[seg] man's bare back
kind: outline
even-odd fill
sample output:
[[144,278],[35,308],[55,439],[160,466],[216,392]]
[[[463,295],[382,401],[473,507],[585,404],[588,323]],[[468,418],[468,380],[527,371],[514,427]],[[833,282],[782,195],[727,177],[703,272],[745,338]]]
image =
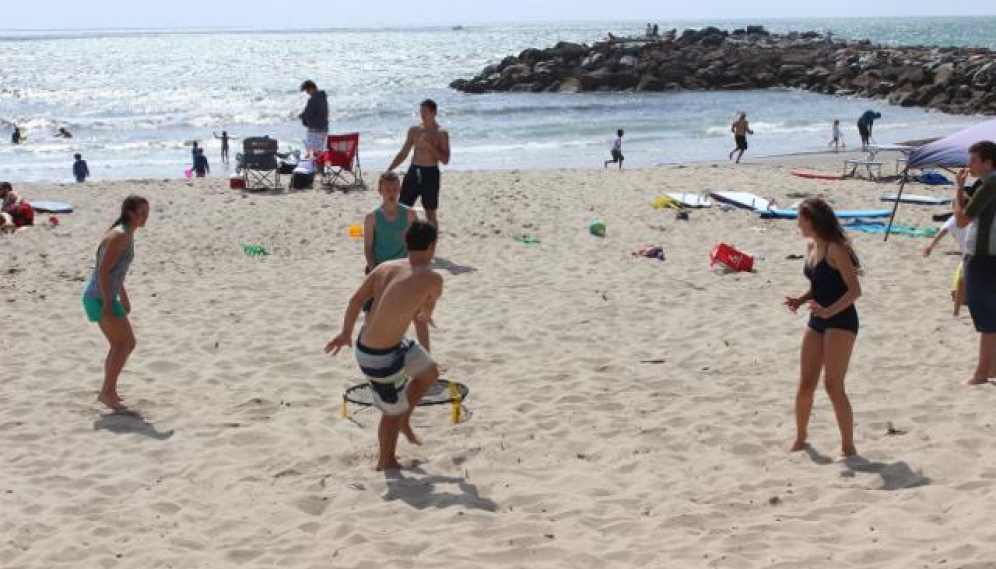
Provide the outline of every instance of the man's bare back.
[[735,135],[740,136],[744,136],[749,130],[749,122],[745,119],[739,119],[732,124],[732,129]]
[[362,332],[360,342],[373,349],[383,349],[395,346],[404,338],[407,330],[415,318],[423,319],[429,321],[436,301],[441,294],[443,278],[428,266],[414,266],[408,258],[382,263],[369,274],[373,289],[373,303]]

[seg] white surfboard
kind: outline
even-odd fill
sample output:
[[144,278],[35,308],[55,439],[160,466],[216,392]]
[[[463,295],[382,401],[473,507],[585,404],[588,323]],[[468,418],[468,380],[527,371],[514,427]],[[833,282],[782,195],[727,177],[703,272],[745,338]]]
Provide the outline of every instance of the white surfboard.
[[770,201],[764,198],[748,192],[728,191],[723,190],[721,191],[710,191],[709,193],[712,197],[721,202],[726,203],[742,208],[754,211],[761,211],[770,209],[771,205]]
[[713,202],[705,195],[689,193],[684,193],[666,192],[664,195],[674,200],[684,207],[693,208],[707,208],[712,206]]

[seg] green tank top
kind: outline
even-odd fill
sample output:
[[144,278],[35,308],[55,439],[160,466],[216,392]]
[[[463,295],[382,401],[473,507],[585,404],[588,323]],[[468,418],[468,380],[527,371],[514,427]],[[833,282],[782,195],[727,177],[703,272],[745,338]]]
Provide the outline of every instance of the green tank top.
[[407,256],[404,237],[408,224],[409,207],[399,204],[396,220],[389,221],[380,206],[375,211],[375,226],[373,242],[373,255],[375,264],[378,265],[384,262],[403,258]]

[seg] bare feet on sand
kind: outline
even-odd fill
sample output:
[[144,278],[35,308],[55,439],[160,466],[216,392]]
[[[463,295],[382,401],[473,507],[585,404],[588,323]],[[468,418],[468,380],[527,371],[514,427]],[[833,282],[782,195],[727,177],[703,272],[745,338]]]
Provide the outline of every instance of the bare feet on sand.
[[382,464],[380,463],[377,464],[376,469],[377,472],[388,470],[400,470],[403,468],[399,462],[395,458]]
[[973,377],[965,382],[968,385],[983,385],[989,383],[988,378],[981,378]]
[[789,450],[789,452],[796,452],[801,451],[805,449],[807,444],[805,440],[796,440],[792,445]]
[[127,408],[120,402],[124,399],[120,397],[115,393],[104,393],[102,392],[98,395],[97,400],[114,411],[121,411]]
[[857,456],[857,452],[855,446],[850,446],[852,447],[843,448],[841,451],[840,455],[839,455],[841,459],[845,459]]

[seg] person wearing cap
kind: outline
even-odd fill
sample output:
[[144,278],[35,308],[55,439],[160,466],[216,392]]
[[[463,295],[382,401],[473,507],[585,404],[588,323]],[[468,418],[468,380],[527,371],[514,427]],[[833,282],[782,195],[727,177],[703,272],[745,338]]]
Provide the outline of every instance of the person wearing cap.
[[301,91],[308,93],[309,99],[303,111],[299,116],[307,131],[305,141],[306,157],[312,157],[323,150],[329,130],[329,112],[326,91],[318,89],[314,81],[308,80],[301,84]]

